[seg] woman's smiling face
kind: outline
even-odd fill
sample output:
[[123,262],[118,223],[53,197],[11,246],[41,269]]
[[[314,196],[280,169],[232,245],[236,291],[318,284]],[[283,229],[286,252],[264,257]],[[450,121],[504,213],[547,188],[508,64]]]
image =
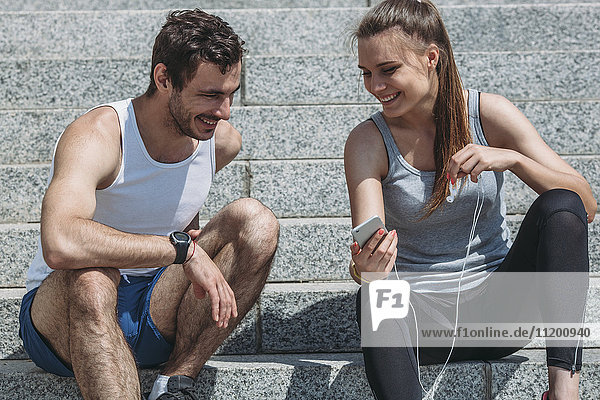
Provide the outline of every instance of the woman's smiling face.
[[365,88],[381,102],[384,114],[389,117],[398,117],[404,115],[417,106],[422,106],[424,101],[435,99],[437,92],[437,75],[435,71],[435,60],[431,60],[430,52],[426,51],[420,55],[402,44],[402,40],[392,30],[388,30],[371,37],[358,39],[358,49],[359,67],[362,71]]

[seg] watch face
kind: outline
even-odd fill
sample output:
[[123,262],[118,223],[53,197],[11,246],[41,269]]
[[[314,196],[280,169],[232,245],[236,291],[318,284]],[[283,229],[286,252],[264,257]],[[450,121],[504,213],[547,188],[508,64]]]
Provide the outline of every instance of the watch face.
[[189,239],[189,235],[185,233],[181,232],[175,232],[174,231],[173,236],[177,241],[182,242],[187,242]]

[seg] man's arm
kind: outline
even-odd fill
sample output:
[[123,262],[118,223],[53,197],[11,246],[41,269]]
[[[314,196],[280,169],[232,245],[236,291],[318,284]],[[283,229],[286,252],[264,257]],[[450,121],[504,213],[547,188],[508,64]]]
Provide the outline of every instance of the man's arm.
[[215,131],[215,147],[216,167],[216,171],[219,171],[232,161],[237,155],[241,149],[242,141],[241,135],[232,125],[221,119]]
[[[117,176],[120,166],[121,152],[120,129],[117,117],[112,109],[98,108],[81,117],[68,127],[58,144],[54,160],[54,174],[42,204],[41,237],[44,259],[52,269],[79,269],[91,267],[131,268],[142,267],[158,267],[172,264],[176,255],[175,249],[167,237],[135,234],[122,232],[92,220],[95,210],[95,189],[108,187]],[[219,327],[226,327],[230,317],[238,317],[234,294],[217,266],[200,246],[194,244],[188,251],[188,259],[183,265],[183,270],[193,286],[195,295],[200,298],[208,294],[211,302],[212,316]]]
[[120,167],[121,149],[120,129],[117,116],[111,108],[104,107],[92,111],[79,118],[68,127],[59,141],[54,160],[54,174],[42,204],[41,235],[44,258],[50,267],[56,269],[77,269],[89,267],[107,267],[122,268],[163,266],[171,264],[175,258],[175,250],[166,237],[139,235],[121,232],[92,220],[95,210],[95,189],[109,186],[115,178]]

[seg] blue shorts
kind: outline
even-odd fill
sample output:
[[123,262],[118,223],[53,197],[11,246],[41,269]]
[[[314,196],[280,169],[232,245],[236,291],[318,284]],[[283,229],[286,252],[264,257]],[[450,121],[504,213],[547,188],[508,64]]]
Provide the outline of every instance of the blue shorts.
[[[148,276],[140,277],[136,276],[122,277],[118,289],[118,302],[117,307],[119,323],[139,367],[144,368],[156,366],[166,361],[172,350],[172,346],[161,335],[151,319],[149,310],[151,293],[155,285],[165,268],[161,268],[154,276]],[[72,370],[57,357],[33,325],[30,313],[31,305],[38,288],[34,288],[23,297],[20,313],[20,336],[23,341],[24,347],[30,357],[35,364],[46,371],[61,376],[74,376]]]

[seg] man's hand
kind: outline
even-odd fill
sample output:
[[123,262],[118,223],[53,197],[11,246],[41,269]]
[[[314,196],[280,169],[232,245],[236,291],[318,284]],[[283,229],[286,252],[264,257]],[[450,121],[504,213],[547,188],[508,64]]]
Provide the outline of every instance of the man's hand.
[[192,240],[196,241],[200,235],[202,230],[200,229],[191,229],[187,231],[187,232],[190,236]]
[[208,293],[211,303],[212,318],[220,328],[226,328],[231,317],[236,318],[238,315],[234,292],[232,290],[219,269],[208,255],[196,243],[194,253],[183,265],[184,272],[192,284],[195,296],[199,299],[204,298]]

